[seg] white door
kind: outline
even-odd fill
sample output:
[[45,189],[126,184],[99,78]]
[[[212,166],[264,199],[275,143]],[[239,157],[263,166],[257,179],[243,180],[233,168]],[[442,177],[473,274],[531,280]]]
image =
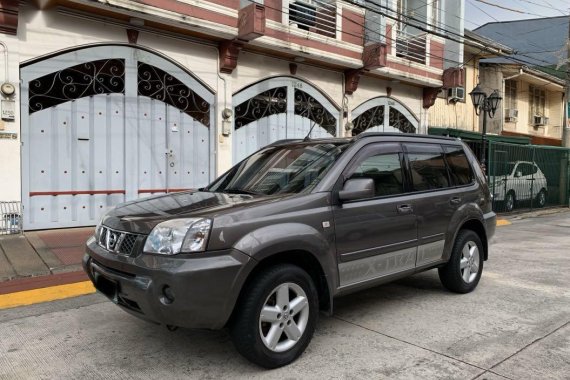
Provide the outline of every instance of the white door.
[[213,116],[213,93],[180,67],[149,51],[121,45],[84,48],[22,65],[22,197],[24,209],[24,228],[28,230],[94,225],[104,211],[118,203],[153,194],[204,186],[209,182],[212,165],[213,139],[210,123]]
[[394,99],[385,97],[377,97],[369,100],[355,108],[351,113],[353,125],[352,135],[355,136],[363,132],[380,132],[403,133],[416,133],[418,126],[418,120],[406,107]]
[[317,89],[308,83],[292,77],[276,77],[257,83],[238,92],[233,96],[234,112],[233,157],[234,163],[238,162],[262,147],[282,139],[302,139],[310,133],[310,137],[314,138],[339,136],[340,130],[339,122],[340,116],[338,108]]

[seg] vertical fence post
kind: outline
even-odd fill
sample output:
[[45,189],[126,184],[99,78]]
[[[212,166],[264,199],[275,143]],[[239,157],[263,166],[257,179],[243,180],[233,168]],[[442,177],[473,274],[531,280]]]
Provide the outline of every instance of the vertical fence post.
[[530,210],[532,211],[534,208],[534,180],[535,182],[534,173],[534,165],[536,165],[536,159],[535,155],[536,151],[536,147],[533,145],[531,145],[532,157],[532,169],[530,173]]

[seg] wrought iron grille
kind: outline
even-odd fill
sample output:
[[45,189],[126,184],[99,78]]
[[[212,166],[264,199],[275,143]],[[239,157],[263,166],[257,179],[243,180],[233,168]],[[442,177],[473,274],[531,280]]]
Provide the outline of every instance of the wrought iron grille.
[[142,96],[146,96],[163,102],[173,106],[190,116],[205,126],[210,128],[210,104],[178,79],[166,72],[154,66],[140,62],[138,64],[138,94]]
[[22,217],[21,202],[12,201],[10,202],[0,202],[0,235],[7,234],[15,234],[23,232],[22,223]]
[[272,115],[286,112],[287,108],[287,87],[278,87],[263,92],[251,98],[235,107],[235,128],[236,130],[250,123],[265,117]]
[[377,106],[371,108],[364,112],[353,120],[354,128],[353,126],[352,135],[355,136],[371,128],[378,126],[382,126],[384,122],[384,114],[385,106]]
[[85,97],[99,94],[116,93],[124,93],[125,89],[125,61],[122,59],[108,59],[88,62],[73,66],[64,69],[38,78],[29,82],[29,114],[63,103]]
[[131,255],[135,253],[134,250],[137,239],[141,235],[123,232],[114,230],[107,227],[103,226],[99,235],[98,244],[103,248],[111,252],[123,255]]
[[325,109],[323,105],[310,95],[305,92],[295,88],[294,97],[295,104],[294,111],[295,114],[309,119],[315,122],[333,136],[337,136],[337,120],[329,111]]
[[409,119],[396,109],[390,106],[389,113],[389,125],[399,130],[404,133],[416,133],[416,128],[412,124]]

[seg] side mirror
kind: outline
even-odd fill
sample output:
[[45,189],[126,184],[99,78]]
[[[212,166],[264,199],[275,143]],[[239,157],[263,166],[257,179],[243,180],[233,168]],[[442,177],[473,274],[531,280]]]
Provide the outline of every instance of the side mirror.
[[339,191],[339,199],[342,201],[349,201],[353,200],[370,198],[374,197],[375,193],[375,189],[374,182],[371,178],[354,178],[346,181],[341,191]]
[[516,171],[515,176],[517,178],[522,176],[522,171]]

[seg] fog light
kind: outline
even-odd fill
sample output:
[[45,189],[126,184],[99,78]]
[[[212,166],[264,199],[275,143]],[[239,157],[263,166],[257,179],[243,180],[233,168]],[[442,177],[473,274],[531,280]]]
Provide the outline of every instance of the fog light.
[[168,304],[174,302],[175,297],[173,292],[171,288],[167,285],[165,285],[162,290],[163,295],[162,299],[163,303]]

